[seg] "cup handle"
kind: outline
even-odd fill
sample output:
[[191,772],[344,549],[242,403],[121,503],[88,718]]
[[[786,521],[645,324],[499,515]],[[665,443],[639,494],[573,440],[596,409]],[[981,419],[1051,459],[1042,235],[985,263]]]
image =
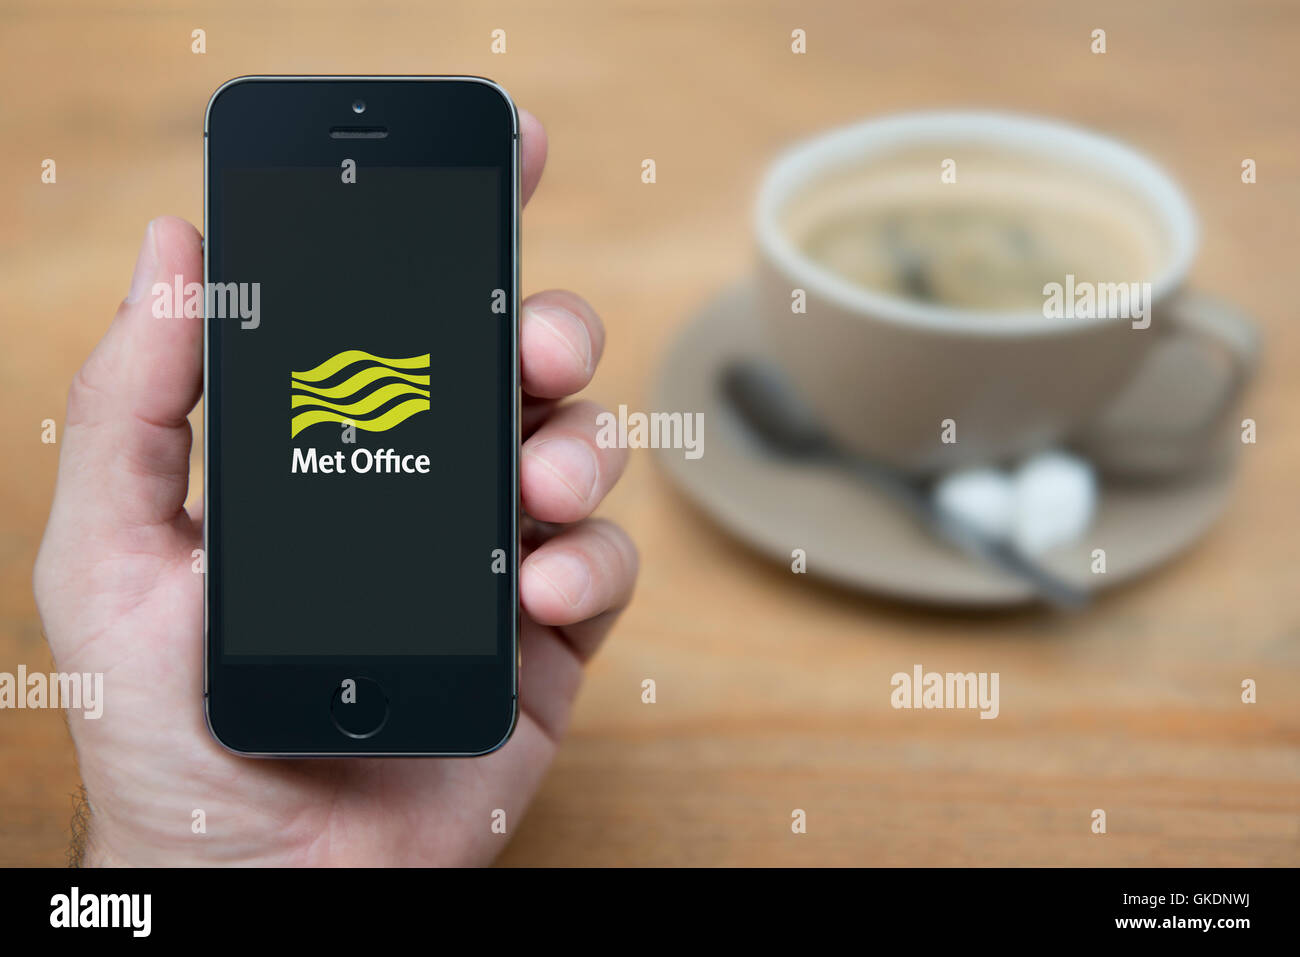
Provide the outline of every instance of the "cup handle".
[[1178,432],[1175,437],[1191,439],[1202,435],[1218,424],[1235,405],[1257,369],[1260,349],[1259,335],[1254,324],[1241,310],[1229,303],[1201,292],[1184,290],[1162,308],[1164,322],[1157,323],[1158,333],[1167,336],[1189,336],[1212,348],[1220,349],[1230,361],[1231,368],[1218,400],[1204,420]]
[[[1156,479],[1177,472],[1214,454],[1213,436],[1237,402],[1258,366],[1260,343],[1254,324],[1236,307],[1200,292],[1184,291],[1159,306],[1153,328],[1135,335],[1155,334],[1163,339],[1185,338],[1197,349],[1211,350],[1227,359],[1226,378],[1207,413],[1198,413],[1194,421],[1171,423],[1167,421],[1142,423],[1142,414],[1132,415],[1136,421],[1119,424],[1135,412],[1132,395],[1120,402],[1076,436],[1073,445],[1106,474],[1132,479]],[[1149,373],[1149,366],[1140,367],[1133,382],[1141,383]],[[1117,416],[1119,421],[1108,421],[1108,416]]]

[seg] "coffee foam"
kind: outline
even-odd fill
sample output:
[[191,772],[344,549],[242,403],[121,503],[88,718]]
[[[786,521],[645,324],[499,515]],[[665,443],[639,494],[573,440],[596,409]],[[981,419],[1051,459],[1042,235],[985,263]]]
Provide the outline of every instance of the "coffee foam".
[[[990,150],[939,146],[860,161],[824,172],[788,200],[780,216],[788,236],[809,257],[855,283],[880,292],[936,302],[957,308],[1027,310],[1042,306],[1044,282],[1063,282],[1067,272],[1084,282],[1148,282],[1171,255],[1171,244],[1151,206],[1130,188],[1095,171],[1045,159]],[[955,161],[955,182],[943,182],[941,162],[948,157]]]

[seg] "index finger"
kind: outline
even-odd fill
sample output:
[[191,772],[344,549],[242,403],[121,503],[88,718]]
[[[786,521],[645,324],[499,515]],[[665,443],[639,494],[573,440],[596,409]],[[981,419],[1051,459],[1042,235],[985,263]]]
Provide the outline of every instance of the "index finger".
[[521,173],[522,187],[522,203],[526,204],[540,181],[547,157],[548,146],[547,135],[543,126],[535,116],[526,110],[518,108],[520,128],[522,169]]

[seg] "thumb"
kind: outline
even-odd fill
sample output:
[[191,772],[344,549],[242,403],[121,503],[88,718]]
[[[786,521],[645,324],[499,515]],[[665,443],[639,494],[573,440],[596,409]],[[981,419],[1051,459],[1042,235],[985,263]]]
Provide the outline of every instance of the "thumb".
[[85,532],[102,533],[172,522],[181,514],[188,487],[191,433],[187,418],[202,388],[202,318],[184,318],[183,301],[155,316],[153,288],[159,282],[172,289],[202,282],[201,240],[196,228],[181,219],[166,216],[148,224],[129,291],[104,337],[76,375],[70,389],[51,524],[58,518]]

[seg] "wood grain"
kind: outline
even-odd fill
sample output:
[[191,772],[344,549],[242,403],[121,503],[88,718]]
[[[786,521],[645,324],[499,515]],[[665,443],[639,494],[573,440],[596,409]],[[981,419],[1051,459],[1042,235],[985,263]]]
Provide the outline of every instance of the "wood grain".
[[[1300,482],[1295,271],[1300,184],[1295,58],[1300,6],[1278,2],[916,3],[595,2],[466,4],[301,2],[8,2],[0,12],[0,176],[0,294],[3,469],[0,473],[0,671],[50,664],[30,590],[30,572],[50,497],[58,448],[39,443],[40,420],[62,417],[66,385],[124,295],[145,221],[166,211],[202,221],[202,113],[209,93],[226,78],[245,73],[477,73],[497,78],[550,129],[548,173],[524,220],[525,288],[574,287],[603,312],[610,338],[591,397],[643,409],[656,361],[694,307],[752,265],[749,209],[760,171],[778,148],[808,133],[875,114],[929,106],[994,106],[1062,117],[1118,135],[1154,155],[1184,183],[1202,215],[1203,245],[1193,280],[1253,312],[1267,337],[1267,363],[1245,411],[1260,423],[1227,514],[1192,553],[1073,620],[1027,613],[966,616],[895,606],[826,587],[752,557],[683,501],[641,451],[602,511],[629,527],[642,548],[643,574],[636,601],[590,670],[568,742],[501,861],[507,864],[1295,865],[1300,862],[1300,610],[1294,494]],[[61,714],[0,712],[0,864],[61,864],[78,771]],[[928,669],[1001,672],[1002,716],[981,722],[968,712],[903,712],[888,707],[889,675],[918,661]],[[1091,809],[1108,810],[1109,834],[1090,834]],[[1259,681],[1259,704],[1239,703],[1244,677]],[[40,161],[57,159],[58,184],[40,184]],[[1242,158],[1258,161],[1258,184],[1239,182]],[[791,809],[808,811],[809,833],[791,834]],[[507,54],[488,52],[492,29],[507,29]],[[808,54],[790,54],[793,28],[808,31]],[[1105,28],[1109,52],[1090,54],[1089,33]],[[657,680],[658,704],[641,704],[640,681]],[[207,30],[207,54],[190,53],[190,30]],[[640,183],[642,159],[656,159],[658,183]]]

